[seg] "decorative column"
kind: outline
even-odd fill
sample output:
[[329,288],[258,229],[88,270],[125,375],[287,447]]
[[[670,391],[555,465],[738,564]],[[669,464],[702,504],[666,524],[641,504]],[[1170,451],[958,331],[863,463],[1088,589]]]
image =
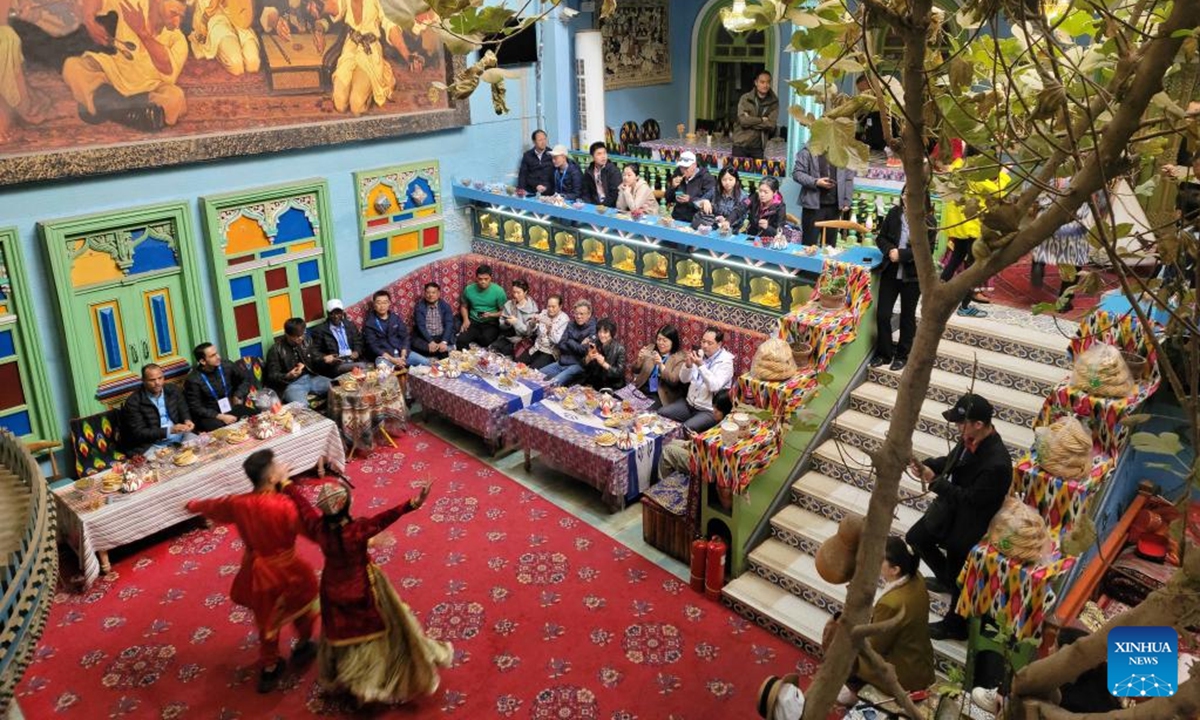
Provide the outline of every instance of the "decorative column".
[[[807,142],[809,137],[809,130],[788,113],[788,162],[790,174],[790,165],[798,152]],[[813,57],[811,52],[791,52],[791,63],[789,79],[806,78],[813,72]],[[806,112],[816,117],[821,116],[823,106],[817,102],[813,97],[799,94],[789,87],[788,94],[791,105],[798,105]]]
[[604,72],[602,46],[602,36],[600,30],[585,30],[576,32],[575,39],[576,88],[578,107],[578,136],[580,149],[585,149],[593,142],[606,140],[605,108],[604,99]]

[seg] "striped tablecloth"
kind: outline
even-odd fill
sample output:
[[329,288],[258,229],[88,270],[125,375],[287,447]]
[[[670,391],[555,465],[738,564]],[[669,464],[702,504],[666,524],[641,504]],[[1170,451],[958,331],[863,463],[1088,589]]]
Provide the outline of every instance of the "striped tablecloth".
[[414,400],[420,403],[422,410],[431,410],[446,417],[459,426],[481,437],[491,445],[496,444],[505,432],[509,416],[523,407],[541,400],[549,383],[539,379],[523,379],[519,382],[528,393],[527,398],[523,393],[503,391],[478,378],[465,374],[457,378],[410,373],[409,386]]
[[657,465],[663,445],[681,433],[681,425],[664,417],[660,421],[666,431],[639,450],[649,457],[648,473],[638,473],[638,450],[621,450],[614,446],[603,447],[596,444],[595,437],[604,430],[602,420],[599,429],[587,423],[573,422],[546,408],[546,401],[514,413],[509,419],[509,428],[513,441],[524,449],[527,466],[532,452],[538,452],[543,462],[600,490],[605,503],[617,511],[657,480]]
[[70,483],[53,492],[57,502],[60,533],[79,558],[87,587],[99,577],[101,570],[97,554],[134,542],[193,517],[184,507],[188,501],[245,492],[252,488],[242,468],[243,461],[252,451],[268,448],[295,473],[314,468],[323,457],[327,467],[343,470],[345,463],[345,453],[339,430],[334,422],[301,405],[291,405],[290,409],[299,426],[297,432],[281,434],[265,440],[253,439],[235,446],[218,441],[201,454],[201,461],[185,468],[169,468],[161,472],[159,481],[131,493],[100,494],[98,489],[105,474],[94,476],[93,490],[81,492]]

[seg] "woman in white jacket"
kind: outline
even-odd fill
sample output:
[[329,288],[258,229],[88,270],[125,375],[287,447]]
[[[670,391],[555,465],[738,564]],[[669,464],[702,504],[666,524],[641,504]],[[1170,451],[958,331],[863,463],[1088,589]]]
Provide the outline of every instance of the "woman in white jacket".
[[558,344],[561,340],[570,320],[567,313],[561,311],[562,299],[560,295],[551,295],[547,299],[546,308],[533,319],[536,326],[536,334],[534,338],[534,346],[516,359],[538,370],[557,361],[559,356]]
[[618,189],[618,194],[616,206],[618,211],[628,211],[639,210],[648,215],[657,215],[659,211],[659,206],[653,190],[645,180],[640,177],[640,165],[635,162],[624,165],[622,176],[622,182]]
[[502,335],[490,345],[489,350],[512,357],[517,346],[524,340],[532,337],[536,331],[534,320],[538,313],[537,303],[529,296],[529,285],[524,279],[517,279],[512,282],[509,298],[505,304],[499,319]]

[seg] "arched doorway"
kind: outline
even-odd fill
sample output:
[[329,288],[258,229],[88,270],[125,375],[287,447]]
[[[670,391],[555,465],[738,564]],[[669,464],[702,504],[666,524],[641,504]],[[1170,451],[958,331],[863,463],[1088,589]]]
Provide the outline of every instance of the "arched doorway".
[[714,122],[734,118],[739,97],[751,89],[755,77],[765,66],[776,78],[776,93],[780,93],[780,79],[777,65],[781,43],[780,28],[743,33],[731,33],[722,26],[719,14],[721,9],[732,5],[732,0],[709,0],[701,10],[693,29],[692,52],[692,76],[689,109],[689,127],[695,128],[699,121]]

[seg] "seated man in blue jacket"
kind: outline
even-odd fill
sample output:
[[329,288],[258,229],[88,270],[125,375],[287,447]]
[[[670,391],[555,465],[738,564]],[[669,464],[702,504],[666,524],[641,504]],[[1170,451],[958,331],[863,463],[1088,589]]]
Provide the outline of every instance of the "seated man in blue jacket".
[[551,185],[544,191],[544,195],[558,195],[569,201],[575,201],[581,196],[583,189],[583,177],[579,166],[569,158],[566,145],[558,144],[551,151],[551,158],[553,166],[551,174]]
[[[366,355],[369,360],[375,361],[381,358],[398,368],[403,368],[417,361],[418,357],[410,357],[410,345],[408,328],[398,315],[392,312],[390,294],[384,290],[378,290],[372,297],[373,312],[364,320],[362,331]],[[423,357],[419,360],[427,364]]]
[[541,372],[556,385],[566,386],[579,380],[584,375],[583,359],[588,353],[588,348],[596,344],[596,323],[592,315],[592,307],[590,301],[582,298],[574,304],[572,313],[573,321],[566,328],[557,346],[559,350],[559,357],[557,361],[542,368]]
[[423,299],[414,306],[414,330],[411,340],[411,348],[408,359],[411,364],[428,364],[429,360],[446,358],[455,344],[454,314],[450,305],[440,297],[440,285],[435,282],[427,282],[424,287]]

